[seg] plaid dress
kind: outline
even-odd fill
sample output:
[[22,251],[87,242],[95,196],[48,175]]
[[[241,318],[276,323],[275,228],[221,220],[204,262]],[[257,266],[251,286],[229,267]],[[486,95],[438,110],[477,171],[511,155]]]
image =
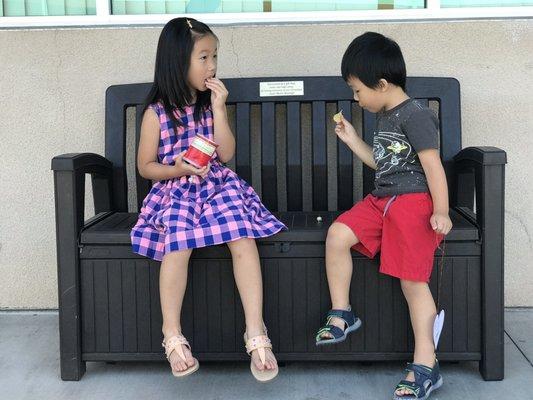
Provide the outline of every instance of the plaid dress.
[[[189,182],[188,176],[155,182],[145,199],[137,222],[131,231],[132,248],[135,253],[160,261],[169,252],[220,244],[243,238],[255,238],[271,236],[283,229],[288,229],[266,209],[253,189],[234,172],[220,163],[215,153],[206,179],[196,176]],[[158,115],[160,123],[160,138],[158,152],[158,163],[169,165],[174,164],[174,157],[188,148],[197,132],[213,141],[213,117],[210,108],[202,112],[200,124],[196,124],[193,117],[194,105],[185,107],[182,113],[176,112],[176,116],[182,123],[176,136],[173,130],[170,119],[161,103],[149,105]]]

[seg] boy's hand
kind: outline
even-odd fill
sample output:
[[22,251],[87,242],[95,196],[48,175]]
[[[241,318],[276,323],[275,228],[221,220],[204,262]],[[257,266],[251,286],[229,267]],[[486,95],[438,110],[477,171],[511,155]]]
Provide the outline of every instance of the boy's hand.
[[177,155],[174,159],[175,163],[174,167],[176,172],[176,177],[179,177],[189,175],[199,175],[202,179],[206,177],[210,169],[210,162],[205,167],[201,168],[197,168],[187,162],[183,161],[183,157],[186,151],[183,151]]
[[445,235],[449,233],[452,228],[452,223],[450,218],[448,214],[440,213],[434,213],[429,220],[433,230],[437,233]]
[[341,121],[335,125],[335,132],[342,141],[347,144],[353,141],[354,138],[358,135],[355,129],[351,123],[346,120],[341,113]]
[[220,109],[224,108],[229,92],[228,91],[222,82],[222,81],[217,78],[211,78],[206,81],[206,87],[211,90],[211,102],[213,109]]

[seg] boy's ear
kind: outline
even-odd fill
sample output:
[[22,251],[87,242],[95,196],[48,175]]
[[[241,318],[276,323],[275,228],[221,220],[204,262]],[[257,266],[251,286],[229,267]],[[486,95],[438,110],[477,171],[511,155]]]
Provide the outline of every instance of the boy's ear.
[[382,79],[379,80],[378,85],[378,90],[382,92],[384,92],[388,89],[390,85],[388,81],[382,78]]

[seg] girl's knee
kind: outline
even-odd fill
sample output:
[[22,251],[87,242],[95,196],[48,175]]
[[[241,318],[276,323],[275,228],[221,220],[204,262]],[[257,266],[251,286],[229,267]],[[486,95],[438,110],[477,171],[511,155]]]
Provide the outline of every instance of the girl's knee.
[[232,242],[228,242],[228,246],[231,252],[234,257],[244,257],[248,256],[252,253],[257,251],[257,247],[254,239],[250,238],[242,238]]
[[171,263],[182,262],[187,262],[189,259],[192,252],[192,251],[193,250],[189,249],[188,250],[176,251],[172,251],[168,253],[167,253],[163,256],[162,263],[166,263],[171,262]]

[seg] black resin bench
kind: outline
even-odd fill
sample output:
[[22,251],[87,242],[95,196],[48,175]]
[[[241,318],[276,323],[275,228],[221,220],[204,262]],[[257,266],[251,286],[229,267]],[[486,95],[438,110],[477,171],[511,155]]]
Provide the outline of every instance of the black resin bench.
[[[290,229],[258,242],[264,281],[264,316],[278,361],[361,361],[411,359],[414,345],[407,307],[397,280],[378,274],[378,260],[369,260],[354,252],[354,272],[351,292],[352,305],[364,322],[362,328],[341,345],[317,348],[313,339],[330,305],[324,262],[326,232],[334,217],[372,190],[374,172],[362,165],[334,135],[331,116],[340,109],[357,126],[367,142],[371,144],[375,117],[359,108],[345,82],[340,77],[306,77],[298,78],[244,78],[224,80],[229,91],[228,106],[237,142],[236,158],[228,165],[255,187],[264,202]],[[59,155],[52,160],[55,186],[61,363],[61,377],[65,380],[80,380],[87,361],[122,361],[163,360],[160,307],[158,288],[159,263],[132,253],[129,233],[151,183],[139,176],[134,166],[143,103],[150,83],[112,86],[106,92],[105,157],[88,153]],[[444,254],[437,250],[430,287],[447,316],[439,347],[439,360],[477,360],[485,380],[503,379],[504,171],[506,152],[493,147],[461,148],[460,84],[453,78],[408,78],[407,93],[438,110],[440,121],[440,146],[450,188],[451,219],[455,227],[447,237]],[[230,254],[225,245],[194,250],[190,265],[189,281],[183,308],[183,329],[199,361],[247,360],[242,337],[244,322],[242,307],[234,284]],[[85,174],[91,174],[95,216],[85,220]]]

